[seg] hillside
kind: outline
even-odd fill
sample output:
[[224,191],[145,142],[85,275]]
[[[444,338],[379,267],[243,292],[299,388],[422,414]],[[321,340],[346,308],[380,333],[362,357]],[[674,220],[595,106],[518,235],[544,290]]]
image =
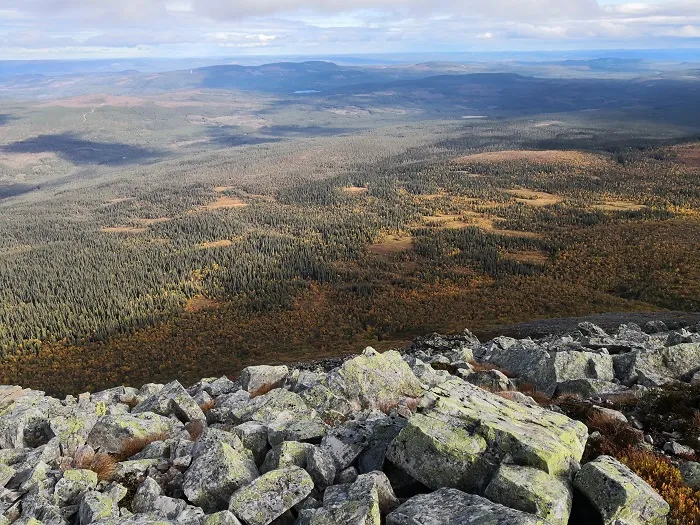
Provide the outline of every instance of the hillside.
[[629,322],[607,332],[591,322],[581,322],[567,333],[519,340],[501,335],[483,344],[468,330],[457,336],[430,335],[418,338],[403,352],[391,351],[381,354],[371,348],[342,360],[286,366],[250,366],[238,378],[203,379],[186,389],[177,381],[134,388],[122,386],[59,400],[37,391],[8,386],[0,387],[0,506],[5,523],[164,524],[329,525],[333,524],[406,525],[507,523],[511,525],[624,524],[691,525],[700,520],[700,426],[700,324],[654,320],[640,326]]

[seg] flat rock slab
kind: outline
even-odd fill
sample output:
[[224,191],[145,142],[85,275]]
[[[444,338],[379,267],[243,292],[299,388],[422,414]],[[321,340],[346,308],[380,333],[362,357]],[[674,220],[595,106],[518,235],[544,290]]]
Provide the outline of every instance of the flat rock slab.
[[413,497],[387,516],[386,525],[549,525],[546,521],[538,517],[497,504],[478,496],[465,493],[455,489],[444,488],[432,493]]

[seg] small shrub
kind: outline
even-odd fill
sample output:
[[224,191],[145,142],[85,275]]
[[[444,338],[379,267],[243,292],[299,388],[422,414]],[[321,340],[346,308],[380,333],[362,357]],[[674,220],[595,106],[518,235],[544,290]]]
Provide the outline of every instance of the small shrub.
[[668,525],[697,525],[700,521],[700,492],[686,485],[680,472],[671,462],[668,458],[643,449],[629,447],[616,457],[643,479],[662,497],[669,503],[671,509],[668,518]]
[[601,454],[617,456],[629,448],[640,444],[643,440],[643,434],[640,430],[635,429],[625,422],[599,411],[591,411],[588,416],[587,421],[587,425],[590,431],[598,431],[602,436],[602,440],[596,443],[592,452],[597,455]]

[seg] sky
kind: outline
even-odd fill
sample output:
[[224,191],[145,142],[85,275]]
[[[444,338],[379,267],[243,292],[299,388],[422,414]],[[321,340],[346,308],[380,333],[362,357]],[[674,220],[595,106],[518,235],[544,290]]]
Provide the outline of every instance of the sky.
[[303,55],[429,52],[522,51],[535,50],[698,48],[700,57],[700,0],[651,0],[636,2],[612,0],[199,0],[0,0],[0,59],[53,59],[141,57],[204,57],[258,55]]

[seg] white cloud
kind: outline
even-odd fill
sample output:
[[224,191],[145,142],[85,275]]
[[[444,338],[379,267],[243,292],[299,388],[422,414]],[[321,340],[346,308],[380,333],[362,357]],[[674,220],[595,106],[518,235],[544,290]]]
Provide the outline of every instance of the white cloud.
[[348,53],[372,52],[523,48],[540,46],[611,47],[655,47],[666,41],[681,45],[696,45],[700,23],[700,0],[674,0],[615,3],[610,0],[565,0],[340,0],[22,0],[0,0],[0,57],[19,58],[48,49],[47,55],[92,55],[100,51],[117,57],[119,52],[131,57],[133,53],[189,55],[215,53],[221,47],[238,48],[248,53],[263,48],[265,53],[292,54],[307,52]]

